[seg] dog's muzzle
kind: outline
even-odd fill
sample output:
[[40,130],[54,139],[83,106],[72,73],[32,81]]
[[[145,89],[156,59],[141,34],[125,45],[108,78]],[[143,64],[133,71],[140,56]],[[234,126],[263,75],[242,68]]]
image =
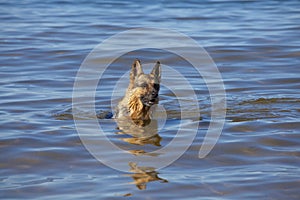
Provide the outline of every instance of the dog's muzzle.
[[151,106],[157,103],[158,101],[158,92],[155,91],[153,92],[147,97],[142,98],[142,103],[147,106]]

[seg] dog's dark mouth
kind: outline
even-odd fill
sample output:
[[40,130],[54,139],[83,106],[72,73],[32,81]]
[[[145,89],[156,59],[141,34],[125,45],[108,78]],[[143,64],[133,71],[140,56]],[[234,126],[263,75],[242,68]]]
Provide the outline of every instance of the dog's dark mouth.
[[155,98],[153,99],[149,99],[151,100],[145,99],[142,100],[143,104],[147,106],[151,106],[154,105],[157,101],[157,99]]

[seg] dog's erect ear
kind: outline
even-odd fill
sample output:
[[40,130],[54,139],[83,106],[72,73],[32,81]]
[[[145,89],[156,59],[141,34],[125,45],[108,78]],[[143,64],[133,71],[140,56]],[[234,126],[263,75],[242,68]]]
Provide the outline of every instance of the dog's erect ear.
[[136,59],[132,65],[131,74],[130,73],[131,78],[134,78],[144,73],[141,65],[140,60]]
[[155,78],[155,82],[158,84],[160,83],[161,77],[161,68],[160,63],[161,62],[157,61],[155,66],[154,67],[151,72],[152,76],[153,74]]
[[132,65],[132,68],[130,74],[130,80],[129,87],[127,88],[132,89],[134,86],[135,78],[140,75],[143,74],[143,70],[139,60],[137,58]]

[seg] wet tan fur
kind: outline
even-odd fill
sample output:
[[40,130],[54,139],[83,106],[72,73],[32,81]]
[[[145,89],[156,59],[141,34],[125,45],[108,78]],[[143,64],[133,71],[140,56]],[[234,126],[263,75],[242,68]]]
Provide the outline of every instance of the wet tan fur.
[[142,89],[139,88],[135,89],[131,96],[129,98],[128,104],[129,110],[129,114],[132,119],[134,119],[149,120],[150,118],[150,111],[149,113],[150,108],[143,105],[140,99],[140,97],[146,93],[145,89]]

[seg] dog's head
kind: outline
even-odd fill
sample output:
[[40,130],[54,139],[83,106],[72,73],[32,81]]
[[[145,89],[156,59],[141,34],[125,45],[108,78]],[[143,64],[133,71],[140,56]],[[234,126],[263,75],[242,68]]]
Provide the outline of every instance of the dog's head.
[[153,105],[158,103],[158,93],[160,88],[161,72],[160,62],[158,61],[152,70],[150,74],[145,74],[143,71],[141,64],[139,60],[135,60],[135,61],[132,66],[132,69],[130,75],[130,83],[131,97],[136,99],[134,99],[136,106],[145,107],[143,106],[150,107]]

